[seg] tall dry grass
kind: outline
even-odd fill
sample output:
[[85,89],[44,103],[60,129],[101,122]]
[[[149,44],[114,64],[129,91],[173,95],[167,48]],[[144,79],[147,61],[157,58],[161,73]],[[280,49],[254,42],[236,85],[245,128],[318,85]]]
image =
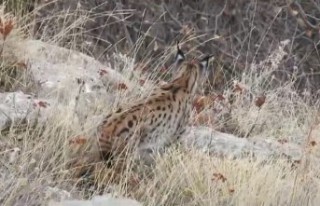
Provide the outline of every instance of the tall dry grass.
[[[0,205],[45,205],[50,199],[55,198],[52,193],[58,196],[69,196],[63,191],[67,191],[75,198],[89,198],[95,194],[111,192],[116,195],[133,197],[147,205],[304,205],[317,205],[320,201],[319,191],[320,187],[319,173],[320,169],[318,164],[311,164],[310,155],[317,151],[318,132],[317,127],[317,108],[307,98],[299,96],[293,89],[294,77],[289,81],[275,87],[272,83],[272,71],[277,70],[277,66],[284,54],[285,45],[279,45],[279,49],[274,51],[266,61],[260,64],[252,63],[237,81],[243,85],[243,91],[242,95],[236,94],[228,122],[217,122],[221,124],[227,124],[231,121],[236,123],[235,134],[243,136],[250,132],[249,137],[280,139],[287,138],[288,141],[296,142],[306,149],[302,159],[293,166],[292,162],[281,159],[263,159],[249,157],[240,159],[230,159],[212,156],[191,148],[187,150],[179,147],[172,148],[162,156],[158,156],[153,167],[149,168],[139,167],[140,175],[139,182],[128,187],[128,179],[132,174],[131,170],[127,171],[118,185],[96,179],[99,188],[91,186],[87,176],[78,180],[71,176],[72,170],[67,167],[71,156],[77,156],[81,150],[69,147],[69,139],[80,134],[91,134],[96,125],[88,119],[82,123],[87,126],[82,128],[76,123],[74,109],[69,105],[57,107],[57,111],[50,116],[45,124],[30,125],[26,124],[19,127],[11,127],[0,133]],[[81,25],[88,20],[84,14],[71,25],[66,23],[53,39],[41,38],[53,44],[64,44],[63,40],[66,36],[70,35],[75,37],[73,42],[67,42],[67,47],[76,48],[77,41],[76,37],[83,32]],[[109,91],[117,95],[115,102],[107,107],[105,102],[99,99],[89,112],[92,116],[97,113],[113,110],[115,106],[134,99],[142,91],[138,90],[134,93]],[[134,64],[132,59],[118,54],[118,60],[115,64],[115,68],[138,83],[140,77],[136,77],[137,72],[133,70]],[[65,13],[50,17],[58,22],[67,21],[79,15]],[[255,105],[255,98],[262,93],[266,96],[266,101],[260,109]],[[10,54],[10,45],[23,41],[23,38],[18,38],[8,45],[4,45],[6,52]],[[159,67],[167,60],[172,51],[168,51],[158,63]],[[225,86],[225,96],[232,92],[232,87]],[[18,25],[24,29],[28,28],[32,22],[27,25]],[[144,90],[149,90],[153,84],[151,84]],[[24,38],[32,38],[31,35]],[[315,140],[315,144],[309,143]]]

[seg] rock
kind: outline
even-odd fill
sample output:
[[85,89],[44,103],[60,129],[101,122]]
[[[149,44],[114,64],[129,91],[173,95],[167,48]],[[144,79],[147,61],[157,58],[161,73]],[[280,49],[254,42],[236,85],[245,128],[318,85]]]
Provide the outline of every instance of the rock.
[[207,127],[191,127],[188,132],[181,140],[182,145],[187,148],[196,148],[204,152],[207,152],[211,154],[216,155],[232,158],[239,158],[249,156],[257,157],[266,159],[273,156],[284,156],[289,157],[295,160],[299,160],[301,157],[303,152],[301,146],[291,143],[281,144],[276,141],[269,138],[249,138],[251,139],[240,138],[230,134],[219,132]]
[[[34,99],[31,95],[27,95],[20,91],[16,92],[0,93],[0,130],[1,130],[12,125],[17,125],[23,121],[31,122],[35,119],[37,115],[36,111],[42,112],[49,104],[48,102]],[[41,108],[43,110],[38,110]]]
[[[11,187],[12,187],[12,179],[11,181],[7,183],[8,190],[12,192],[15,196],[14,200],[9,203],[5,202],[9,205],[21,206],[30,205],[49,205],[47,204],[43,204],[45,203],[57,201],[57,202],[64,201],[68,199],[71,199],[71,193],[65,190],[61,189],[57,187],[52,187],[39,184],[39,182],[37,186],[33,186],[31,190],[30,188],[32,184],[33,180],[26,178],[21,178],[13,177],[15,185],[18,189],[13,190]],[[45,181],[42,182],[46,185]]]
[[37,122],[42,122],[44,123],[52,112],[52,110],[55,110],[54,104],[57,104],[54,99],[49,99],[37,98],[33,95],[26,94],[20,91],[15,92],[0,93],[0,131],[11,126],[18,126],[22,123],[27,123],[31,125]]
[[70,100],[70,94],[76,95],[78,92],[80,84],[84,83],[83,89],[85,93],[93,92],[99,90],[104,90],[106,85],[117,85],[118,83],[122,83],[126,84],[128,88],[136,87],[136,84],[131,82],[121,74],[117,72],[108,65],[104,65],[97,61],[95,59],[81,53],[45,43],[37,40],[27,40],[21,45],[19,47],[16,52],[22,61],[28,62],[29,68],[28,68],[32,76],[34,82],[40,84],[39,96],[43,97],[48,96],[58,96],[65,100]]
[[24,89],[24,92],[20,91],[8,93],[0,93],[0,130],[12,125],[15,126],[22,121],[32,122],[36,120],[40,122],[45,122],[49,114],[54,110],[61,108],[70,111],[75,111],[80,121],[92,111],[92,107],[96,107],[100,101],[100,103],[108,104],[112,105],[115,100],[119,95],[119,92],[108,92],[107,89],[112,90],[119,89],[119,84],[126,87],[127,92],[139,91],[140,87],[115,70],[111,69],[108,65],[104,65],[92,58],[81,53],[52,45],[36,40],[27,40],[14,44],[11,48],[19,62],[25,62],[27,66],[27,74],[30,80],[30,88]]
[[134,200],[125,198],[114,198],[108,195],[104,195],[106,196],[96,196],[91,199],[93,200],[67,200],[59,202],[51,202],[50,201],[49,206],[141,206],[143,205]]
[[70,192],[68,192],[59,188],[55,187],[48,187],[50,186],[46,187],[44,191],[45,199],[49,200],[62,201],[67,200],[65,199],[70,199],[71,195]]

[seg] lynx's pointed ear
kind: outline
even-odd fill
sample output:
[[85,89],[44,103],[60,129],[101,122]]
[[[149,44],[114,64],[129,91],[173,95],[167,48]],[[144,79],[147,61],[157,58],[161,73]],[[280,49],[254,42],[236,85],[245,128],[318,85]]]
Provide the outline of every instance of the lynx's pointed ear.
[[179,42],[177,42],[177,51],[176,55],[175,60],[176,65],[178,65],[182,63],[185,59],[185,55],[184,54],[180,48],[179,46]]
[[213,55],[208,55],[206,56],[200,60],[200,66],[202,71],[203,71],[207,70],[209,63],[209,61],[214,59]]
[[200,71],[200,73],[201,77],[206,79],[208,77],[209,73],[208,69],[209,63],[210,60],[215,58],[212,56],[214,55],[208,55],[206,56],[199,61]]

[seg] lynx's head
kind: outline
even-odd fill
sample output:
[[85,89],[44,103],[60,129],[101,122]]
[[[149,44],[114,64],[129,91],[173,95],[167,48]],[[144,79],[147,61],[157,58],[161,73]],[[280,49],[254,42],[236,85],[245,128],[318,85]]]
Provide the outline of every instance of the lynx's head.
[[212,55],[205,56],[205,57],[200,59],[194,58],[190,60],[185,59],[185,55],[183,52],[180,48],[178,44],[177,45],[177,51],[176,55],[175,62],[176,71],[178,71],[178,76],[177,74],[176,78],[172,81],[184,85],[188,90],[189,92],[194,93],[196,90],[198,84],[206,80],[208,72],[209,59],[210,60],[212,56]]

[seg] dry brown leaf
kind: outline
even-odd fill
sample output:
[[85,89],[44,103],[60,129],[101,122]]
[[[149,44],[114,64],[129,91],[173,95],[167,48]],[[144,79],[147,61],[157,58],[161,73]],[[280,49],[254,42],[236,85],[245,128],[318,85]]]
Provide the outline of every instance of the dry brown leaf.
[[117,89],[120,90],[127,90],[128,88],[126,84],[124,83],[119,83]]
[[81,145],[85,145],[83,144],[87,143],[87,138],[84,136],[79,136],[75,137],[70,140],[69,141],[70,146],[72,144]]
[[288,142],[288,140],[286,139],[278,139],[280,140],[276,140],[281,144],[289,143]]
[[26,69],[28,68],[27,64],[24,62],[18,62],[17,65],[19,68]]
[[234,188],[229,188],[229,190],[228,190],[230,194],[232,194],[236,191],[235,190]]
[[242,94],[244,89],[245,88],[242,88],[238,83],[234,85],[233,92]]
[[257,97],[255,101],[255,105],[260,108],[261,108],[263,104],[264,104],[266,100],[266,96],[264,95],[260,95],[262,96]]
[[13,19],[5,20],[5,21],[1,19],[0,20],[0,33],[2,34],[4,39],[6,39],[9,34],[10,34],[14,27],[14,23]]
[[99,71],[99,75],[102,76],[103,76],[108,73],[105,69],[100,69]]
[[4,38],[5,38],[10,34],[14,27],[14,23],[12,19],[11,19],[5,23],[4,31],[3,36],[4,34]]
[[139,81],[139,85],[142,86],[145,84],[145,80],[141,79]]
[[168,71],[167,67],[164,66],[160,68],[159,71],[160,73],[164,73]]
[[297,166],[301,164],[301,160],[294,160],[291,165],[292,170],[293,169],[299,167]]
[[313,147],[317,145],[316,141],[312,140],[311,142],[310,140],[310,145]]
[[195,108],[197,113],[198,113],[203,110],[204,106],[203,104],[204,100],[203,101],[204,97],[205,96],[197,96],[199,97],[195,97],[195,99],[193,103],[193,107]]
[[212,180],[215,181],[219,181],[222,180],[220,181],[225,182],[227,179],[223,174],[219,173],[213,173],[213,177]]
[[248,87],[244,84],[242,83],[237,82],[239,81],[234,81],[233,84],[233,90],[231,90],[235,93],[239,93],[241,94],[246,91]]
[[48,104],[48,103],[44,101],[40,101],[37,103],[39,107],[47,108]]
[[213,106],[215,98],[213,98],[210,96],[197,96],[194,101],[193,103],[193,107],[196,109],[197,113],[200,113],[204,108],[208,107]]
[[225,99],[225,98],[222,94],[218,94],[214,99],[215,100],[224,101]]

